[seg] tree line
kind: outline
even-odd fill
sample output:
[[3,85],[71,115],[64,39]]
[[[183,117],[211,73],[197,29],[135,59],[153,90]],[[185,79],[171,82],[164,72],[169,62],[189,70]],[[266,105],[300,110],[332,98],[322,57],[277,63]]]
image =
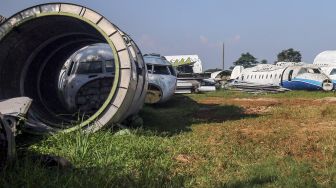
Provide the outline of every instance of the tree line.
[[[261,61],[257,61],[257,58],[256,58],[251,54],[249,52],[245,53],[242,53],[240,57],[232,64],[235,65],[229,68],[233,70],[234,66],[242,66],[245,68],[251,67],[255,66],[259,64],[266,64],[268,63],[266,59],[262,59]],[[302,58],[300,51],[297,51],[292,48],[290,48],[280,52],[277,56],[277,61],[274,63],[279,62],[301,62],[301,58]]]

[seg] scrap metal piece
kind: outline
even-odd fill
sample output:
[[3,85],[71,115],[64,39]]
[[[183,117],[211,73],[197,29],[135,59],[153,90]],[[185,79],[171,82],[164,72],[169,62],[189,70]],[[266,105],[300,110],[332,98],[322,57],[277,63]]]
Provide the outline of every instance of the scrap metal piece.
[[6,19],[6,18],[1,15],[0,16],[0,24],[4,22]]
[[152,104],[157,103],[162,103],[167,101],[174,95],[176,88],[177,80],[176,73],[174,69],[170,63],[164,58],[166,57],[161,56],[158,54],[145,54],[144,56],[144,60],[145,60],[148,72],[148,79],[149,81],[147,94],[146,99],[146,103]]
[[25,115],[27,113],[32,101],[30,98],[25,97],[21,97],[0,101],[0,170],[8,160],[12,160],[16,155],[15,142],[15,138],[17,131],[17,126],[19,122]]
[[6,116],[11,116],[19,118],[23,116],[27,113],[32,102],[32,99],[31,99],[27,97],[16,97],[18,98],[13,98],[5,100],[0,100],[0,113]]

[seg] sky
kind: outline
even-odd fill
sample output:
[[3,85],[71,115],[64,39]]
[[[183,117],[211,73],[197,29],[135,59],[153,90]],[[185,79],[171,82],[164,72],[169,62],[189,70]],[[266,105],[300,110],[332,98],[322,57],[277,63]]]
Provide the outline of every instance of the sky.
[[[61,1],[84,5],[99,12],[124,31],[130,35],[139,46],[143,54],[148,53],[159,53],[163,55],[174,55],[197,54],[201,59],[205,69],[222,67],[222,43],[225,42],[225,68],[229,68],[232,64],[243,53],[249,52],[259,60],[266,59],[270,63],[274,62],[278,53],[285,49],[292,48],[301,52],[304,62],[312,63],[316,55],[325,50],[336,50],[336,10],[336,1],[330,0],[233,0],[141,0],[90,0],[65,0]],[[56,1],[38,0],[0,0],[0,14],[8,17],[23,9],[37,4]]]

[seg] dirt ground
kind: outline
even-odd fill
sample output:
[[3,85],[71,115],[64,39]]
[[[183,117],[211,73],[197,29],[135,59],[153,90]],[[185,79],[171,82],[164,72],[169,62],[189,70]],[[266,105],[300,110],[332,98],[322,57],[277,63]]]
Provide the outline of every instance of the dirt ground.
[[197,101],[201,104],[210,105],[235,105],[243,107],[246,114],[261,114],[269,112],[273,107],[278,106],[282,106],[286,105],[291,106],[313,106],[311,105],[318,106],[336,104],[336,97],[328,97],[320,99],[302,99],[298,98],[294,99],[287,99],[265,98],[234,98],[228,99],[216,97],[211,97],[203,99]]
[[[332,104],[336,104],[336,97],[328,97],[320,99],[287,99],[265,98],[236,98],[226,99],[214,97],[209,97],[198,101],[199,104],[206,106],[217,106],[217,108],[202,108],[197,112],[196,117],[200,119],[216,119],[224,122],[230,120],[236,120],[242,117],[249,117],[267,116],[263,122],[256,122],[252,120],[246,123],[243,123],[235,128],[237,136],[241,138],[239,142],[243,143],[248,140],[258,144],[264,144],[271,148],[275,148],[281,156],[293,156],[298,159],[306,158],[304,159],[325,160],[328,156],[324,155],[322,149],[317,147],[321,141],[329,137],[336,132],[336,122],[333,118],[336,112]],[[236,106],[241,107],[241,112],[236,112],[216,113],[218,106]],[[276,136],[281,134],[278,141]],[[273,138],[271,141],[267,138]],[[334,146],[330,145],[331,149]]]

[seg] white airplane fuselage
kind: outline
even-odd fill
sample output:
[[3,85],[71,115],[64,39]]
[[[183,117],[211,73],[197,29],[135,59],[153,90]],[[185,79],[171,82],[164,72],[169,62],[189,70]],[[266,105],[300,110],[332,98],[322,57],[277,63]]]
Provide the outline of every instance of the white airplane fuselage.
[[324,90],[329,91],[333,89],[333,85],[330,78],[324,74],[317,68],[312,66],[306,65],[263,65],[265,64],[245,69],[241,66],[236,66],[232,72],[231,79],[235,79],[237,82],[241,82],[259,85],[270,85],[281,86],[288,89],[295,90]]

